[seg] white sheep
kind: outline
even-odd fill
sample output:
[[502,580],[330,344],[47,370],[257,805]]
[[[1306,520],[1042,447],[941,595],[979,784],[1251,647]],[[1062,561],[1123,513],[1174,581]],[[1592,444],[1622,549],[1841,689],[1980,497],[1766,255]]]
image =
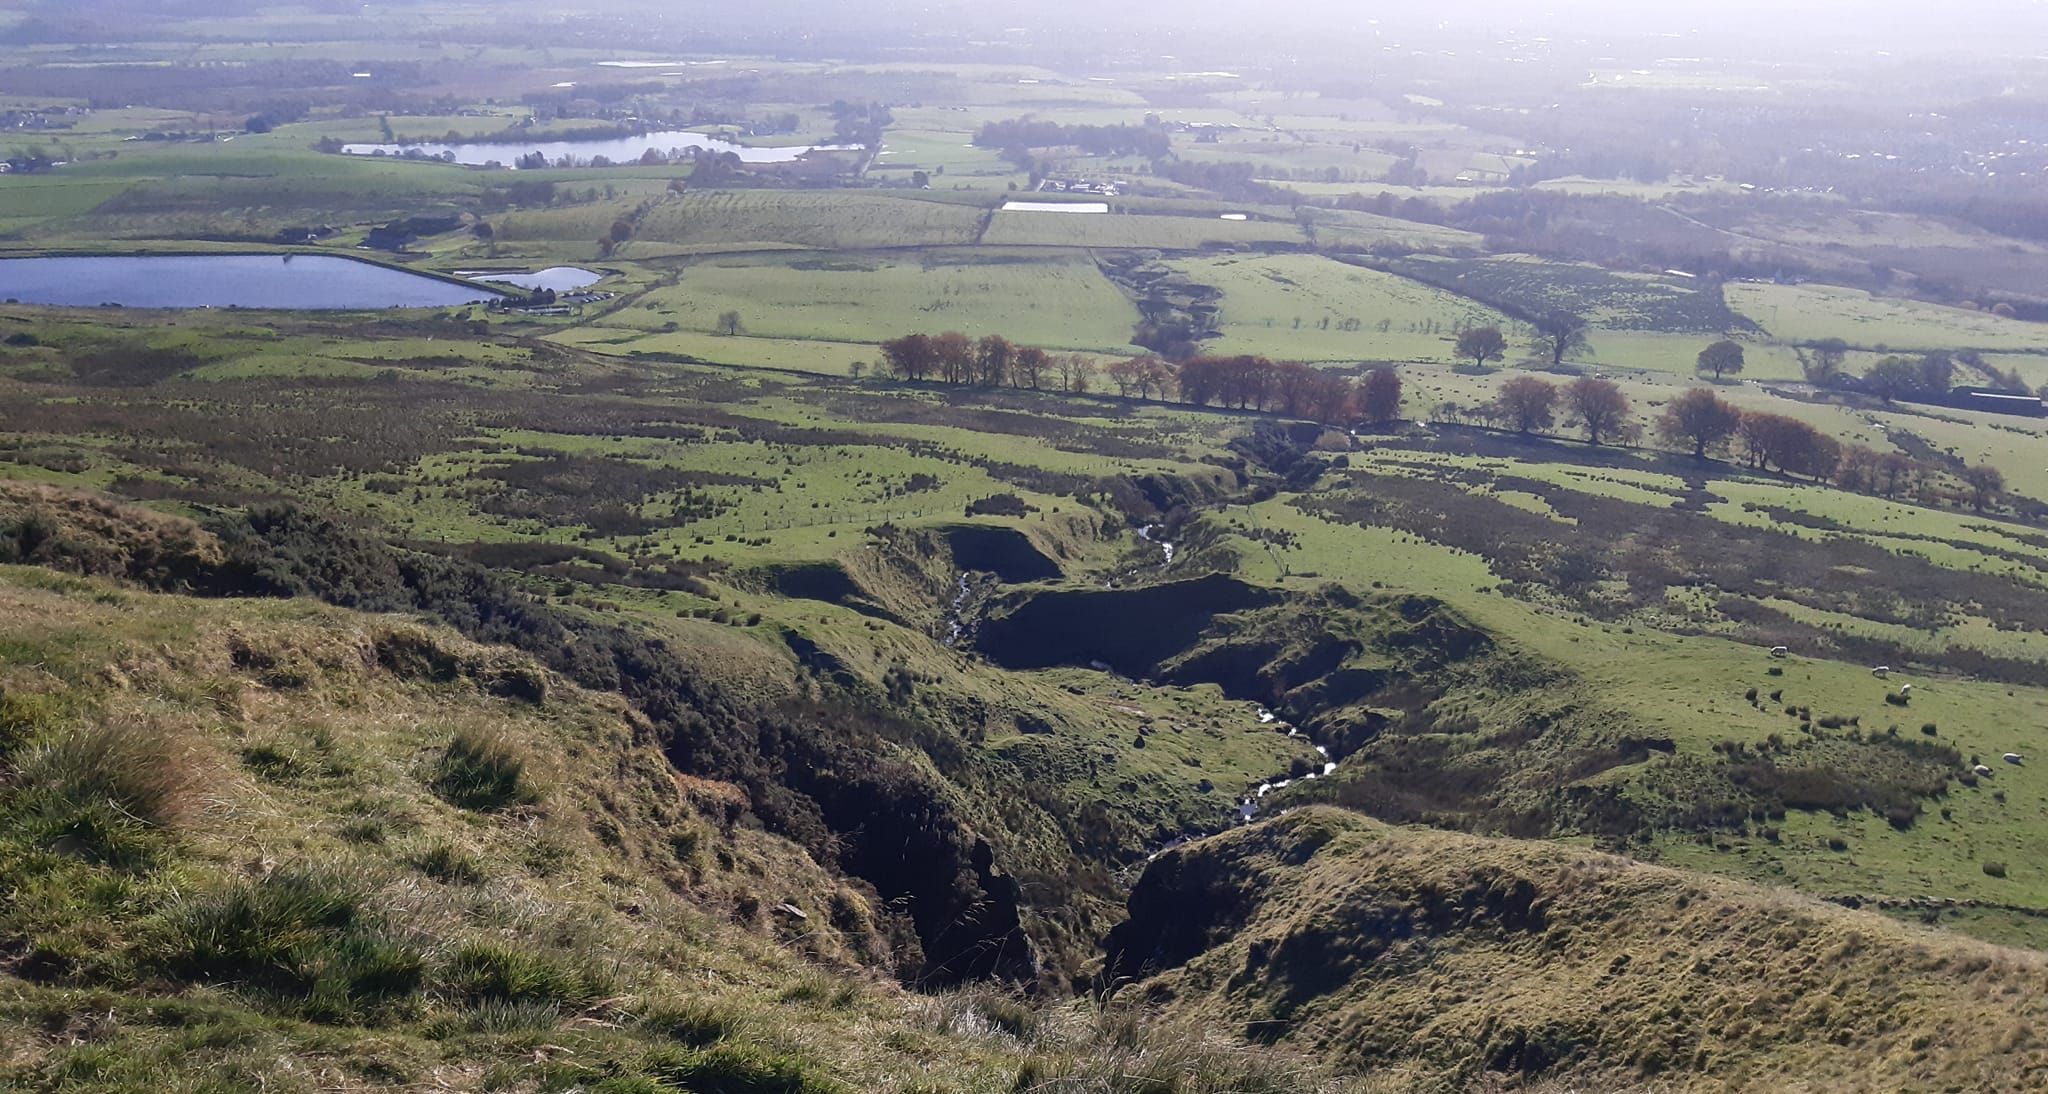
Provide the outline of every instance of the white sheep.
[[1912,692],[1913,684],[1903,684],[1900,689],[1900,696],[1909,698]]
[[2022,765],[2023,759],[2021,754],[2009,752],[2003,755],[2004,762],[2013,765]]
[[1771,656],[1782,658],[1788,656],[1790,651],[1788,647],[1780,645],[1772,648],[1770,652]]
[[1873,675],[1879,679],[1883,679],[1888,677],[1890,670],[1889,666],[1885,665],[1879,665],[1872,669]]
[[1992,771],[1987,765],[1979,764],[1973,768],[1973,773],[1980,777],[1991,777]]

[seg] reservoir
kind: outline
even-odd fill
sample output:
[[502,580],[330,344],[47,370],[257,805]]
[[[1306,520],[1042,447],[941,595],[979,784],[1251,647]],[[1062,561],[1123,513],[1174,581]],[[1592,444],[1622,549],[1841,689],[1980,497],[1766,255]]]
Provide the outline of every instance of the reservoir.
[[416,155],[472,166],[499,165],[509,167],[537,151],[551,165],[560,165],[566,158],[572,166],[587,165],[599,157],[619,165],[638,163],[650,150],[673,159],[686,156],[692,148],[736,155],[743,163],[790,163],[813,151],[854,151],[859,150],[829,146],[751,147],[692,131],[661,131],[634,136],[580,140],[541,140],[526,142],[429,143],[412,145],[384,144],[347,144],[341,150],[348,155]]
[[493,291],[336,256],[312,255],[151,255],[12,258],[0,259],[0,300],[52,306],[91,307],[109,304],[139,308],[240,308],[281,310],[347,310],[455,306],[496,297]]

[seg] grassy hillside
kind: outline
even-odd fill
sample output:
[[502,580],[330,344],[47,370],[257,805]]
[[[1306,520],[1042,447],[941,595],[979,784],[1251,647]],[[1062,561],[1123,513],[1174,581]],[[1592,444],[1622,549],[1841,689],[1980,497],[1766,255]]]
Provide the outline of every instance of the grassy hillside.
[[[650,724],[617,696],[587,691],[525,658],[404,617],[346,613],[301,599],[205,601],[20,566],[0,566],[0,789],[0,1085],[27,1090],[343,1090],[399,1088],[742,1092],[1108,1090],[1149,1074],[1152,1089],[1183,1091],[1338,1089],[1297,1061],[1119,1009],[1037,1007],[992,991],[913,997],[884,975],[896,939],[876,893],[837,877],[802,849],[747,822],[743,788],[678,774]],[[211,543],[189,526],[113,506],[69,505],[45,495],[71,550],[143,576],[172,557],[214,562]]]
[[1182,1015],[1362,1067],[1396,1070],[1418,1089],[1457,1089],[1548,1080],[1574,1089],[1761,1090],[2034,1089],[2048,1072],[2040,999],[2048,974],[2038,955],[1956,940],[1866,913],[1574,849],[1393,828],[1327,809],[1310,809],[1166,854],[1151,865],[1133,892],[1132,917],[1108,941],[1112,974],[1140,979],[1126,990]]
[[[1567,838],[1830,897],[1855,895],[1906,915],[1932,900],[1942,923],[1998,940],[2039,942],[2048,880],[2025,866],[2044,848],[2034,768],[2002,764],[2003,753],[2040,754],[2042,592],[2033,501],[2018,488],[1981,514],[1958,494],[1942,444],[1964,441],[1966,427],[1903,408],[1862,410],[1730,386],[1728,398],[1923,460],[1914,480],[1890,497],[1666,455],[1445,424],[1354,437],[1255,415],[1011,389],[956,389],[595,356],[446,316],[292,320],[232,314],[75,317],[17,308],[0,362],[6,474],[140,499],[232,529],[285,498],[303,513],[235,540],[271,586],[221,580],[229,591],[290,591],[378,609],[431,612],[480,640],[515,643],[587,684],[659,701],[671,671],[692,690],[661,719],[683,771],[745,785],[758,817],[886,894],[935,901],[920,942],[978,903],[923,884],[895,851],[871,860],[834,843],[882,846],[870,818],[904,800],[943,801],[947,851],[971,877],[977,839],[993,854],[987,890],[1070,985],[1121,901],[1116,877],[1166,841],[1228,826],[1248,791],[1322,763],[1309,742],[1258,722],[1261,703],[1342,758],[1336,773],[1277,793],[1346,805],[1388,820]],[[1144,605],[1215,573],[1277,601],[1183,621]],[[1410,413],[1490,398],[1504,377],[1408,368]],[[1648,376],[1627,382],[1641,421],[1682,388]],[[2038,452],[2038,431],[1996,431],[2015,467]],[[1477,634],[1500,656],[1462,657],[1444,638]],[[579,634],[600,634],[607,659],[568,656]],[[1402,605],[1448,624],[1420,634]],[[802,751],[821,739],[850,761]]]

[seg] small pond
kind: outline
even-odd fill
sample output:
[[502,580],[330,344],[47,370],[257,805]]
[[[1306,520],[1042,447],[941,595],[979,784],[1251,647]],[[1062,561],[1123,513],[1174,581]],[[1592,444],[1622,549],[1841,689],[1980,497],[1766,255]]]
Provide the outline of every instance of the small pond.
[[558,293],[570,292],[590,286],[603,279],[605,273],[576,267],[558,266],[533,271],[511,270],[464,270],[456,272],[457,276],[488,283],[508,285],[530,291],[552,290]]
[[280,310],[377,309],[400,307],[449,307],[496,297],[492,291],[338,256],[302,255],[150,255],[0,258],[0,299],[47,306],[90,307],[111,304],[139,308],[242,308]]
[[578,140],[553,139],[524,142],[427,143],[412,145],[386,144],[347,144],[341,150],[348,155],[414,155],[448,160],[468,166],[500,165],[512,168],[522,158],[538,152],[552,167],[567,159],[572,166],[588,165],[599,156],[614,164],[637,164],[650,149],[672,159],[685,157],[692,148],[737,155],[742,162],[759,164],[792,162],[813,151],[847,151],[852,149],[830,146],[751,147],[692,131],[660,131],[635,136]]

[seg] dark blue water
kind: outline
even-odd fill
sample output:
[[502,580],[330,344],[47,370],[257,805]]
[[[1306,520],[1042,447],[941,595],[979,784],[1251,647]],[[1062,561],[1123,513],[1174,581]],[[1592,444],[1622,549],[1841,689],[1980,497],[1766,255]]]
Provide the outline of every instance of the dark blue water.
[[202,256],[107,256],[0,259],[0,299],[41,305],[87,307],[111,304],[139,308],[241,308],[282,310],[365,309],[453,306],[494,297],[490,291],[335,256],[210,255]]

